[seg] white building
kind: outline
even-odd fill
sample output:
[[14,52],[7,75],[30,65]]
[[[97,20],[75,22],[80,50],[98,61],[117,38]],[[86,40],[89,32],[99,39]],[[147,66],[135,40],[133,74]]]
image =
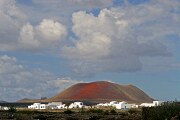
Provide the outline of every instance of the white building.
[[48,105],[47,105],[49,109],[57,109],[59,108],[57,107],[62,105],[62,102],[50,102],[52,103],[48,103]]
[[75,108],[82,108],[83,106],[83,102],[73,102],[75,103],[71,103],[69,106],[70,109]]
[[124,101],[120,102],[119,103],[114,105],[116,108],[117,109],[127,109],[131,108],[131,105]]
[[40,103],[35,103],[32,105],[28,106],[29,109],[40,109]]
[[124,101],[120,102],[114,101],[109,102],[111,103],[103,103],[105,104],[101,103],[97,104],[97,107],[102,106],[112,106],[116,108],[117,109],[126,109],[138,107],[136,104],[128,104],[128,103]]
[[96,105],[97,107],[105,105],[102,103],[100,103]]
[[164,102],[165,101],[153,101],[154,106],[161,106]]
[[58,109],[67,109],[67,106],[64,104],[60,104],[62,105],[58,105],[57,108]]
[[115,106],[113,105],[120,103],[116,101],[111,101],[109,104],[109,106]]
[[113,105],[112,102],[110,106],[110,103],[100,103],[95,106],[98,107],[102,106],[103,107],[112,106]]
[[9,107],[6,107],[0,106],[0,110],[9,110]]
[[45,104],[40,104],[40,109],[47,109],[48,106]]
[[138,108],[138,105],[134,104],[129,104],[130,106],[130,108]]
[[139,105],[141,106],[139,107],[153,107],[153,103],[143,103]]
[[143,103],[139,106],[142,107],[151,107],[158,106],[162,105],[163,101],[153,101],[153,103]]
[[9,110],[9,107],[2,107],[3,110]]
[[30,109],[47,109],[47,105],[45,104],[38,103],[34,103],[34,104],[27,107]]

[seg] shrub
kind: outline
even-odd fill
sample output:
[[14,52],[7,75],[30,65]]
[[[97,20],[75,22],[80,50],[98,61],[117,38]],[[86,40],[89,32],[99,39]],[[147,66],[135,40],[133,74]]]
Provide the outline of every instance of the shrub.
[[8,112],[13,113],[17,112],[16,108],[12,106],[11,106],[8,111]]
[[46,120],[47,116],[44,114],[38,114],[40,115],[33,116],[33,119]]
[[87,112],[96,113],[103,113],[103,110],[99,109],[91,109]]
[[70,110],[67,110],[63,112],[66,114],[72,114],[74,112]]
[[167,102],[165,103],[161,106],[147,108],[149,107],[146,107],[142,108],[142,116],[143,120],[161,120],[170,119],[174,117],[178,117],[178,116],[180,112],[180,104],[177,102]]
[[89,120],[96,120],[102,118],[99,116],[90,116]]
[[113,110],[110,110],[111,115],[112,114],[116,114],[117,113],[116,110],[112,109]]
[[16,114],[15,117],[17,120],[32,120],[32,117],[31,116],[27,114],[23,114],[19,113],[20,114]]
[[128,111],[130,114],[139,113],[138,109],[136,108],[131,108],[133,109],[129,109]]
[[104,115],[109,115],[109,111],[107,109],[105,112],[104,110]]

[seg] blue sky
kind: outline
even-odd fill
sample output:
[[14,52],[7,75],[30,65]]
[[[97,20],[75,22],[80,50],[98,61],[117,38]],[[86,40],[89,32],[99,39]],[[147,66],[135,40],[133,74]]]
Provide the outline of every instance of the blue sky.
[[70,86],[77,83],[82,82],[100,81],[102,80],[111,81],[120,84],[132,84],[141,89],[153,98],[160,100],[180,100],[180,96],[178,92],[180,89],[180,57],[179,53],[180,47],[180,0],[101,0],[34,0],[1,0],[0,5],[0,95],[0,100],[15,101],[24,98],[31,98],[50,97]]

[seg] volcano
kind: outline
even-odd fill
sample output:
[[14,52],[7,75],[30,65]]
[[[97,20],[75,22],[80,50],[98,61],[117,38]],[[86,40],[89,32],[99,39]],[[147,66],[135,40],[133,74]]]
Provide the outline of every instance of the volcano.
[[104,102],[108,102],[113,100],[120,101],[124,101],[137,103],[148,102],[152,102],[153,100],[152,98],[148,96],[148,95],[138,88],[132,85],[120,85],[115,83],[104,81],[97,81],[99,82],[83,83],[79,83],[72,86],[66,89],[48,100],[49,101],[89,101]]

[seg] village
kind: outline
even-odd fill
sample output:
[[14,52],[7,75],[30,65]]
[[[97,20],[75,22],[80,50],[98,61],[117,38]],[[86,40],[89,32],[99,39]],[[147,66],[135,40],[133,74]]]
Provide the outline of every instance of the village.
[[[124,101],[119,102],[117,101],[112,101],[108,103],[101,103],[91,106],[87,106],[83,104],[85,103],[81,102],[74,102],[68,105],[64,104],[61,102],[51,102],[47,104],[41,103],[33,103],[33,104],[28,106],[27,108],[30,109],[42,110],[47,109],[70,109],[85,108],[85,109],[92,108],[110,107],[114,107],[116,109],[125,109],[123,110],[134,108],[149,107],[153,107],[162,105],[163,101],[154,101],[151,103],[143,103],[139,105],[135,104],[131,104]],[[0,110],[8,110],[9,108],[8,106],[4,107],[0,106]]]
[[139,105],[135,104],[130,104],[124,101],[120,102],[116,101],[112,101],[108,103],[101,103],[91,106],[87,106],[83,104],[85,103],[81,102],[75,102],[71,103],[68,107],[67,105],[62,103],[63,102],[52,102],[47,104],[35,103],[29,106],[28,105],[28,109],[68,109],[83,108],[87,109],[89,108],[93,108],[108,107],[114,107],[116,109],[129,109],[133,108],[148,107],[153,107],[162,105],[163,101],[154,101],[151,103],[143,103]]
[[[114,107],[116,109],[125,109],[123,110],[134,108],[149,107],[153,107],[162,105],[163,101],[154,101],[151,103],[143,103],[139,105],[135,104],[131,104],[124,101],[120,102],[116,101],[112,101],[108,103],[101,103],[91,106],[87,106],[83,104],[85,103],[81,102],[74,102],[68,105],[64,104],[62,103],[64,102],[51,102],[47,104],[41,103],[33,103],[33,104],[28,106],[27,108],[30,109],[44,110],[45,109],[70,109],[85,108],[85,109],[92,108],[110,107]],[[0,106],[0,110],[9,110],[9,107],[5,106]]]

